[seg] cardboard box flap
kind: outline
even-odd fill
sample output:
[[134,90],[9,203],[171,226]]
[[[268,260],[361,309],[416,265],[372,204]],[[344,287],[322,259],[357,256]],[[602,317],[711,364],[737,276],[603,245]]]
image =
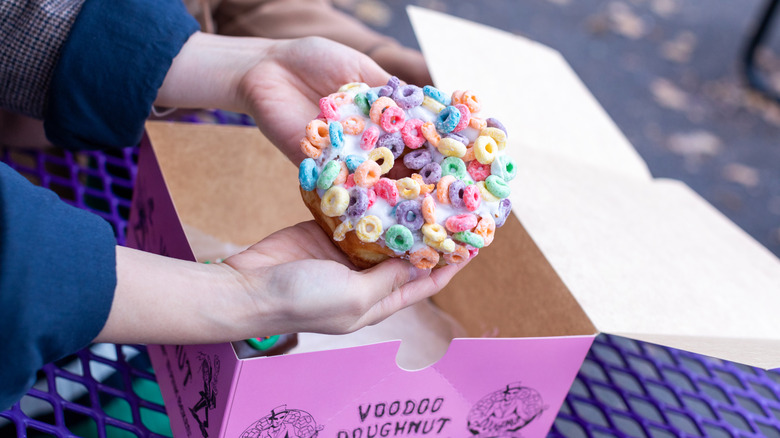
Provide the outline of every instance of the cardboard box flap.
[[[780,261],[680,181],[660,180],[650,183],[616,176],[526,147],[518,161],[518,176],[512,183],[513,210],[533,240],[598,329],[605,332],[627,334],[643,339],[653,339],[671,347],[690,349],[696,338],[703,341],[697,352],[718,356],[728,350],[731,360],[764,367],[771,356],[778,359],[777,352],[770,349],[780,338],[780,323],[775,313],[780,305]],[[762,360],[756,361],[756,341],[767,340]],[[741,346],[735,339],[755,340]],[[780,361],[769,361],[771,367],[780,366]],[[674,339],[686,339],[682,344],[675,344]]]
[[584,164],[628,175],[637,179],[649,180],[651,176],[647,166],[621,132],[559,53],[547,47],[524,38],[471,22],[428,10],[409,6],[407,10],[436,86],[447,92],[467,88],[476,92],[490,116],[498,118],[507,128],[510,137],[520,141],[523,147],[539,148],[551,153],[575,158]]

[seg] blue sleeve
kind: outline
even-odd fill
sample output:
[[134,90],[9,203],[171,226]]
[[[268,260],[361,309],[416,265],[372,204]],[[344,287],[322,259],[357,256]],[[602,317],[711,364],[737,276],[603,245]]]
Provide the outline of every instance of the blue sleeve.
[[111,226],[99,217],[64,203],[51,191],[35,186],[5,164],[0,164],[0,410],[4,410],[23,396],[34,382],[36,371],[45,364],[81,349],[92,341],[104,326],[110,309],[116,284],[116,241]]
[[47,136],[52,143],[68,148],[85,149],[132,146],[138,143],[142,135],[145,121],[172,61],[188,38],[198,29],[198,24],[188,13],[181,0],[86,0],[63,47],[51,81],[44,113],[44,125]]

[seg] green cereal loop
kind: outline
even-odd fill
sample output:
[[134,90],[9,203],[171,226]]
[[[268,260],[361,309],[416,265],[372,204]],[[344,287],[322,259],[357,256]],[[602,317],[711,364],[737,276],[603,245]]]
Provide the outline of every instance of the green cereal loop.
[[442,172],[442,176],[452,175],[459,179],[465,179],[468,175],[467,170],[465,164],[461,158],[453,157],[446,157],[441,163]]
[[386,245],[391,249],[397,252],[404,252],[410,250],[414,242],[414,238],[410,229],[400,224],[395,224],[386,231],[385,240]]
[[512,158],[506,155],[498,155],[490,165],[491,169],[491,174],[498,176],[508,182],[515,178],[517,171],[514,161]]
[[279,339],[281,335],[274,335],[261,340],[258,338],[250,338],[245,341],[253,348],[260,351],[265,351],[273,347]]
[[498,176],[494,175],[489,175],[485,181],[486,188],[491,194],[498,198],[503,199],[508,197],[511,191],[510,187],[504,179]]
[[341,166],[333,159],[326,164],[321,173],[317,181],[317,186],[319,189],[326,190],[332,186],[333,182],[337,177],[341,170]]
[[370,112],[370,106],[367,98],[365,94],[358,94],[354,97],[354,101],[360,109],[364,114],[364,115],[368,116]]
[[479,249],[484,246],[484,241],[483,237],[477,234],[470,231],[463,231],[452,234],[453,239]]

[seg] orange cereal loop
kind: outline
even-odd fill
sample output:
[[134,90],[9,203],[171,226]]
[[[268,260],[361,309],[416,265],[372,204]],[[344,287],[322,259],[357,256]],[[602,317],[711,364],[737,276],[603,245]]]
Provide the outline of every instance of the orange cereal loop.
[[466,91],[462,94],[461,101],[462,99],[462,104],[466,105],[472,114],[478,113],[481,109],[481,102],[473,91]]
[[476,117],[472,117],[469,121],[469,127],[480,131],[486,127],[487,125],[486,120],[481,118]]
[[472,143],[467,147],[465,155],[461,157],[463,161],[467,163],[476,159],[474,149],[474,144]]
[[420,132],[422,132],[423,136],[429,143],[435,147],[437,147],[441,138],[441,137],[436,130],[435,126],[433,122],[425,122],[420,128]]
[[437,184],[436,193],[439,203],[444,204],[450,204],[449,193],[449,185],[457,179],[452,175],[446,175],[441,178]]
[[420,174],[415,173],[410,177],[414,180],[419,184],[420,188],[420,196],[424,196],[429,194],[435,188],[435,184],[425,184],[424,180]]
[[492,216],[488,214],[489,215],[482,215],[477,225],[474,230],[474,232],[482,237],[484,241],[484,246],[488,246],[493,241],[495,233],[496,226],[495,221]]
[[330,142],[328,125],[323,121],[319,119],[314,119],[306,126],[306,136],[307,140],[317,147],[322,148],[328,146]]
[[345,183],[349,174],[349,171],[345,161],[340,161],[341,169],[339,173],[332,183],[332,185],[340,185]]
[[374,161],[370,160],[366,160],[358,166],[354,173],[354,183],[360,187],[368,188],[374,185],[380,178],[382,174],[381,167]]
[[438,264],[440,258],[439,253],[429,246],[426,246],[411,253],[409,260],[412,265],[420,269],[431,269]]
[[435,202],[432,196],[426,195],[422,202],[422,214],[426,224],[432,224],[436,223],[435,212]]
[[466,261],[470,258],[470,254],[468,250],[465,246],[460,245],[456,245],[455,249],[452,253],[444,254],[445,261],[449,264],[458,264]]
[[451,101],[452,99],[452,105],[461,104],[465,104],[463,100],[464,91],[460,90],[457,90],[452,93]]
[[350,116],[341,122],[343,129],[345,134],[358,135],[362,133],[365,127],[365,124],[362,117],[356,116]]
[[322,148],[315,146],[306,138],[302,138],[300,144],[301,149],[304,154],[308,157],[315,159],[320,156],[322,152]]
[[398,105],[389,97],[384,96],[378,98],[373,104],[370,109],[369,114],[371,121],[378,125],[380,124],[381,115],[387,107],[396,106]]
[[339,107],[345,104],[349,104],[353,101],[352,97],[346,92],[338,92],[330,95],[329,94],[329,98],[335,103],[335,105]]

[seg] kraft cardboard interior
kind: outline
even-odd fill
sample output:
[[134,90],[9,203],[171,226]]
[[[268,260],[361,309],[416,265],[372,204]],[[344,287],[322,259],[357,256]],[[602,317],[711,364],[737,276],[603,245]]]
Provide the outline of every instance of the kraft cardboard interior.
[[[780,324],[774,313],[780,306],[780,261],[679,181],[652,180],[645,164],[557,51],[523,38],[436,12],[409,7],[411,20],[435,82],[442,90],[469,86],[481,96],[485,107],[496,109],[509,130],[509,147],[518,164],[518,177],[511,183],[514,212],[545,258],[599,330],[766,368],[780,367]],[[461,53],[469,53],[469,68],[464,68]],[[459,34],[458,45],[442,35]]]

